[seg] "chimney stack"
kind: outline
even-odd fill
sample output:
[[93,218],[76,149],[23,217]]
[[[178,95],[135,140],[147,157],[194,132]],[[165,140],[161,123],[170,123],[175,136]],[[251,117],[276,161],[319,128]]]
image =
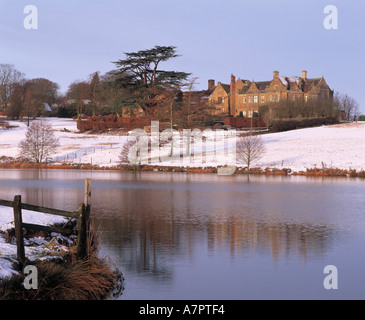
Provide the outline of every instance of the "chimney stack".
[[275,78],[279,76],[279,71],[275,70],[274,72],[273,70],[273,77]]
[[236,97],[236,79],[234,75],[232,73],[231,75],[230,92],[230,97],[229,108],[228,112],[229,116],[233,116],[235,115]]
[[302,72],[302,79],[305,80],[307,79],[307,72],[308,71],[304,70]]
[[235,85],[236,80],[234,75],[232,73],[231,76],[231,83],[234,83]]
[[208,79],[208,90],[210,90],[214,88],[215,86],[215,80],[214,79],[210,79],[209,81]]

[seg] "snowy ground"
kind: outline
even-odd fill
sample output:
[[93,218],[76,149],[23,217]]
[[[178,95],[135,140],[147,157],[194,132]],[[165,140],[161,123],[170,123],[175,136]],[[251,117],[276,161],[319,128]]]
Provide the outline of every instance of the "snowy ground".
[[[259,162],[252,165],[256,167],[289,168],[293,171],[304,171],[308,168],[319,168],[326,167],[331,168],[365,170],[365,123],[350,123],[338,125],[303,129],[280,133],[266,134],[262,136],[266,149],[266,153]],[[76,127],[76,122],[70,119],[58,119],[52,118],[48,120],[54,128],[56,136],[60,139],[61,146],[51,160],[57,163],[63,162],[70,163],[90,163],[101,166],[114,166],[120,163],[119,155],[128,137],[117,133],[95,134],[79,133]],[[200,167],[224,165],[228,155],[223,156],[228,144],[218,144],[213,141],[201,142],[197,139],[191,148],[211,152],[208,157],[203,157],[204,163],[195,161],[200,157],[194,159],[194,163],[190,163],[188,159],[173,161],[168,159],[163,162],[157,161],[157,154],[154,150],[148,156],[154,160],[156,165],[196,166]],[[4,130],[0,128],[0,156],[15,157],[19,156],[18,144],[25,137],[26,127],[25,123],[14,121],[9,122],[14,128]],[[16,245],[5,243],[5,238],[0,234],[0,277],[5,277],[12,274],[11,264],[16,256]],[[44,214],[24,212],[24,221],[39,224],[50,224],[59,222],[59,218]],[[32,258],[47,255],[47,250],[44,246],[45,242],[43,239],[31,239],[38,246],[26,248],[26,256]],[[5,231],[12,226],[13,216],[12,209],[0,207],[0,230]],[[182,145],[180,150],[175,144],[174,155],[181,155],[187,147]],[[168,145],[161,148],[166,156],[171,149]],[[214,154],[215,149],[223,152]]]
[[[266,147],[266,152],[262,159],[253,166],[260,167],[290,168],[294,171],[304,171],[308,168],[327,166],[342,169],[352,169],[361,170],[365,169],[365,122],[353,123],[302,129],[280,133],[266,134],[262,136]],[[61,146],[53,156],[51,160],[56,162],[79,163],[90,163],[101,166],[114,166],[120,163],[119,155],[128,138],[119,134],[96,134],[78,133],[76,122],[70,119],[58,119],[52,118],[48,120],[54,128],[56,136],[60,138]],[[0,130],[0,156],[17,157],[19,153],[18,145],[20,140],[24,139],[26,130],[26,123],[11,121],[10,124],[17,127],[10,130]],[[194,160],[190,164],[186,158],[177,161],[168,159],[163,162],[158,160],[156,153],[152,151],[149,155],[149,162],[156,165],[197,166],[214,166],[226,164],[227,156],[221,153],[208,159],[203,158],[204,163]],[[195,145],[205,152],[205,150],[209,151],[227,149],[227,142],[225,146],[212,142],[203,142],[201,146],[196,141]],[[174,155],[181,155],[186,149],[183,143],[180,150],[176,144],[174,150]],[[168,145],[161,148],[167,156],[170,149]]]
[[[47,247],[45,246],[50,242],[41,237],[37,238],[25,239],[25,253],[27,258],[31,260],[37,259],[43,259],[49,257],[51,252],[53,258],[56,252],[67,251],[67,247],[58,244],[58,239],[62,236],[58,236],[51,246]],[[0,278],[11,276],[14,272],[12,268],[12,264],[16,259],[17,254],[16,243],[14,242],[10,243],[6,243],[4,235],[0,233]],[[51,225],[60,222],[64,222],[66,218],[23,210],[22,213],[24,223],[28,223],[44,225]],[[0,207],[0,232],[4,232],[14,227],[13,209],[5,207]],[[52,234],[52,236],[56,236],[56,234]]]
[[365,122],[358,123],[352,123],[303,129],[279,133],[268,134],[263,136],[267,151],[265,155],[257,165],[263,167],[283,167],[292,169],[294,171],[304,171],[308,168],[322,168],[323,164],[326,168],[355,169],[359,171],[365,169]]

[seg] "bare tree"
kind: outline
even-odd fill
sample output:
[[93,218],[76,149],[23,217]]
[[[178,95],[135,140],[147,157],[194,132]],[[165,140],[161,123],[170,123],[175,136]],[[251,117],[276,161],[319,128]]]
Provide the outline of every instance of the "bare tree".
[[246,165],[248,171],[252,163],[262,158],[263,154],[266,152],[266,148],[260,135],[254,135],[253,132],[249,132],[248,134],[238,140],[236,144],[237,161],[242,164]]
[[5,111],[8,106],[9,100],[13,90],[15,84],[18,83],[23,76],[23,74],[14,68],[14,65],[10,64],[0,64],[0,107],[1,105]]
[[350,121],[355,121],[359,115],[359,103],[353,98],[345,94],[336,93],[335,96],[335,103],[340,111],[343,111],[345,115],[345,120]]
[[86,81],[76,81],[72,83],[69,86],[67,93],[66,92],[67,99],[74,100],[75,105],[78,118],[79,119],[81,119],[81,115],[83,111],[84,106],[86,105],[87,101],[91,99],[91,94],[90,83]]
[[19,145],[20,149],[20,157],[26,160],[38,163],[40,163],[56,151],[57,147],[59,147],[59,139],[55,137],[53,130],[51,125],[42,120],[39,121],[35,121],[31,123],[27,130],[25,139],[21,141]]
[[119,157],[121,164],[127,164],[132,165],[134,170],[137,170],[143,160],[147,160],[148,154],[148,137],[142,134],[136,132],[131,136],[135,136],[135,140],[130,140],[125,143],[119,155]]

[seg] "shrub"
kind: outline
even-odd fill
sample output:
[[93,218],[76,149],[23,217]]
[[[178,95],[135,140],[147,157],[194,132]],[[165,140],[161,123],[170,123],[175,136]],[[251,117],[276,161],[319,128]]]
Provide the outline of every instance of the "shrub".
[[329,124],[333,124],[338,123],[337,119],[333,117],[324,117],[322,118],[307,118],[300,120],[291,119],[287,120],[274,120],[272,123],[271,127],[271,131],[275,132],[279,132],[293,130],[303,128],[318,126]]

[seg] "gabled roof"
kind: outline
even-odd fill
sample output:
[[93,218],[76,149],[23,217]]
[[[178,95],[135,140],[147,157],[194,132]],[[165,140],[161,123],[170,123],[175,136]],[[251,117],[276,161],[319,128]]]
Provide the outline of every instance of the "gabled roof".
[[270,85],[272,81],[259,81],[261,82],[256,82],[255,81],[256,85],[260,91],[266,90]]
[[225,92],[228,94],[230,93],[230,85],[229,84],[225,84],[219,83],[219,85],[221,85]]
[[303,80],[303,84],[302,88],[303,92],[307,92],[311,90],[314,86],[315,87],[319,86],[323,79],[324,83],[325,82],[323,77],[319,78],[317,78],[307,79]]

